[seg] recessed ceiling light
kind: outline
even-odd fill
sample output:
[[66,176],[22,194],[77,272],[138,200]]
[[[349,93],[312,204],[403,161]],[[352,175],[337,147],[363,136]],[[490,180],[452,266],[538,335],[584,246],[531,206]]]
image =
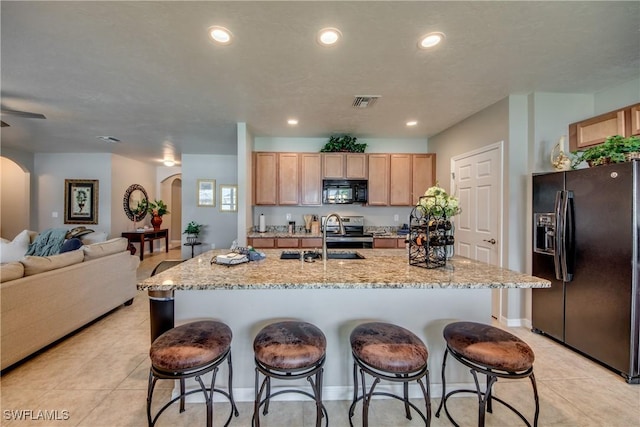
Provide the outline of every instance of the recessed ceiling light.
[[439,44],[444,38],[444,34],[439,32],[434,32],[425,35],[419,40],[418,44],[419,48],[424,49],[428,49],[433,47]]
[[175,161],[170,159],[167,159],[163,161],[164,165],[168,167],[171,167],[175,165]]
[[208,29],[209,37],[215,42],[219,44],[226,45],[230,44],[232,40],[232,35],[230,31],[224,27],[218,26],[213,26]]
[[298,124],[298,120],[296,119],[290,119],[286,122],[290,125],[296,125]]
[[416,126],[418,122],[416,121],[408,121],[406,124],[406,126]]
[[320,30],[318,34],[317,39],[318,43],[324,46],[332,46],[338,42],[342,35],[338,29],[334,28],[325,28]]

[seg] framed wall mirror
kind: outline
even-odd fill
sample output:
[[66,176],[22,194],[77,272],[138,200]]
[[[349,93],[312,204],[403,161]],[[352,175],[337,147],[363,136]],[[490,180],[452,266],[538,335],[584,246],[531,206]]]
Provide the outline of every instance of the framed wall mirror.
[[198,179],[197,198],[197,205],[200,207],[215,207],[216,196],[215,198],[216,181],[213,179]]
[[221,184],[219,190],[220,197],[219,206],[219,210],[222,212],[237,212],[238,195],[237,194],[237,185],[231,185]]
[[123,206],[126,216],[132,221],[139,221],[145,218],[147,211],[147,206],[148,196],[146,190],[140,184],[133,184],[127,188],[123,200]]

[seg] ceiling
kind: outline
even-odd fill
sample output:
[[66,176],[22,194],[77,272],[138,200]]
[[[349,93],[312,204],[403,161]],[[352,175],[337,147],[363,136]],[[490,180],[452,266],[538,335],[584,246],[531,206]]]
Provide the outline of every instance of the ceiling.
[[[509,95],[536,92],[593,93],[636,78],[640,73],[640,1],[533,2],[375,2],[363,1],[341,2],[199,2],[165,1],[119,2],[1,1],[1,108],[45,114],[46,120],[3,115],[2,146],[37,152],[114,153],[147,162],[158,162],[166,151],[173,151],[179,161],[181,154],[232,154],[236,152],[236,122],[246,122],[255,136],[318,137],[347,133],[363,138],[428,138]],[[325,48],[315,42],[317,30],[330,26],[339,28],[344,36],[337,46]],[[214,24],[226,27],[235,35],[232,44],[220,47],[208,40],[207,29]],[[446,34],[445,42],[431,51],[417,49],[418,37],[434,30]],[[351,106],[354,95],[381,95],[375,106],[362,110]],[[95,138],[106,135],[122,140],[115,145]],[[294,128],[285,121],[293,116],[300,121]],[[418,126],[406,127],[407,120],[418,120]]]

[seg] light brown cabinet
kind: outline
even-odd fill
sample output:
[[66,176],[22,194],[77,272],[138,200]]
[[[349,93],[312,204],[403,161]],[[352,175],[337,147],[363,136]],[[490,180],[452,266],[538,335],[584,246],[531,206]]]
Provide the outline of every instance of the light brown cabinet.
[[322,186],[321,155],[318,153],[301,153],[300,155],[301,179],[301,186],[300,190],[301,202],[302,205],[322,205]]
[[375,249],[390,249],[405,248],[405,238],[374,238],[373,247]]
[[300,241],[300,247],[303,248],[318,248],[318,249],[322,248],[322,238],[301,238]]
[[248,240],[248,245],[252,246],[255,248],[260,248],[264,249],[271,248],[275,248],[275,239],[273,238],[251,238],[249,239]]
[[387,206],[389,203],[389,186],[390,182],[389,177],[389,154],[368,154],[368,168],[369,172],[368,183],[368,204],[371,206]]
[[603,143],[609,136],[619,135],[626,137],[634,135],[640,135],[640,103],[630,106],[606,113],[584,120],[569,125],[569,147],[570,151],[580,150]]
[[[390,154],[388,166],[388,205],[393,206],[413,206],[429,187],[435,184],[435,154]],[[372,170],[378,171],[382,166],[370,164],[369,191],[371,203]],[[374,198],[377,205],[381,205],[384,198],[381,193]],[[380,191],[384,188],[378,184]]]
[[257,205],[277,205],[277,194],[278,158],[277,153],[273,152],[266,153],[258,152],[253,155],[254,163],[254,203]]
[[322,153],[323,170],[322,175],[323,179],[367,179],[367,155],[362,153]]
[[394,206],[407,206],[411,204],[412,194],[412,160],[410,154],[390,154],[390,182],[389,186],[390,190],[389,195],[389,205]]
[[279,248],[298,248],[299,246],[299,239],[297,238],[277,238],[276,241],[276,247]]
[[428,154],[412,154],[412,183],[411,181],[412,194],[410,202],[410,205],[416,205],[420,196],[423,196],[427,189],[436,184],[436,154],[430,153]]
[[297,153],[278,153],[278,190],[277,199],[279,205],[299,205],[299,159]]
[[257,238],[248,238],[248,245],[252,246],[255,248],[267,249],[282,248],[322,248],[322,238],[299,238],[289,237],[267,238],[257,237]]

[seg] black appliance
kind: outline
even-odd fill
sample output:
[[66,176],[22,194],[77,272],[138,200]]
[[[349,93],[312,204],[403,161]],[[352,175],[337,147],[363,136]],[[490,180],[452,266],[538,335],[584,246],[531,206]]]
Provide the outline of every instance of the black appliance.
[[348,204],[359,203],[363,204],[367,202],[367,194],[368,184],[367,180],[323,180],[323,204]]
[[551,337],[619,373],[630,383],[640,383],[640,293],[638,288],[640,243],[639,238],[640,215],[638,195],[640,186],[640,162],[635,161],[572,171],[533,175],[533,208],[534,222],[532,264],[532,274],[552,281],[551,289],[532,289],[532,322],[534,331]]
[[339,223],[335,216],[330,217],[328,224],[325,216],[321,216],[321,224],[323,231],[325,226],[327,227],[327,248],[342,249],[373,248],[373,234],[364,233],[364,216],[347,216],[341,217],[344,226],[345,234],[339,235]]

